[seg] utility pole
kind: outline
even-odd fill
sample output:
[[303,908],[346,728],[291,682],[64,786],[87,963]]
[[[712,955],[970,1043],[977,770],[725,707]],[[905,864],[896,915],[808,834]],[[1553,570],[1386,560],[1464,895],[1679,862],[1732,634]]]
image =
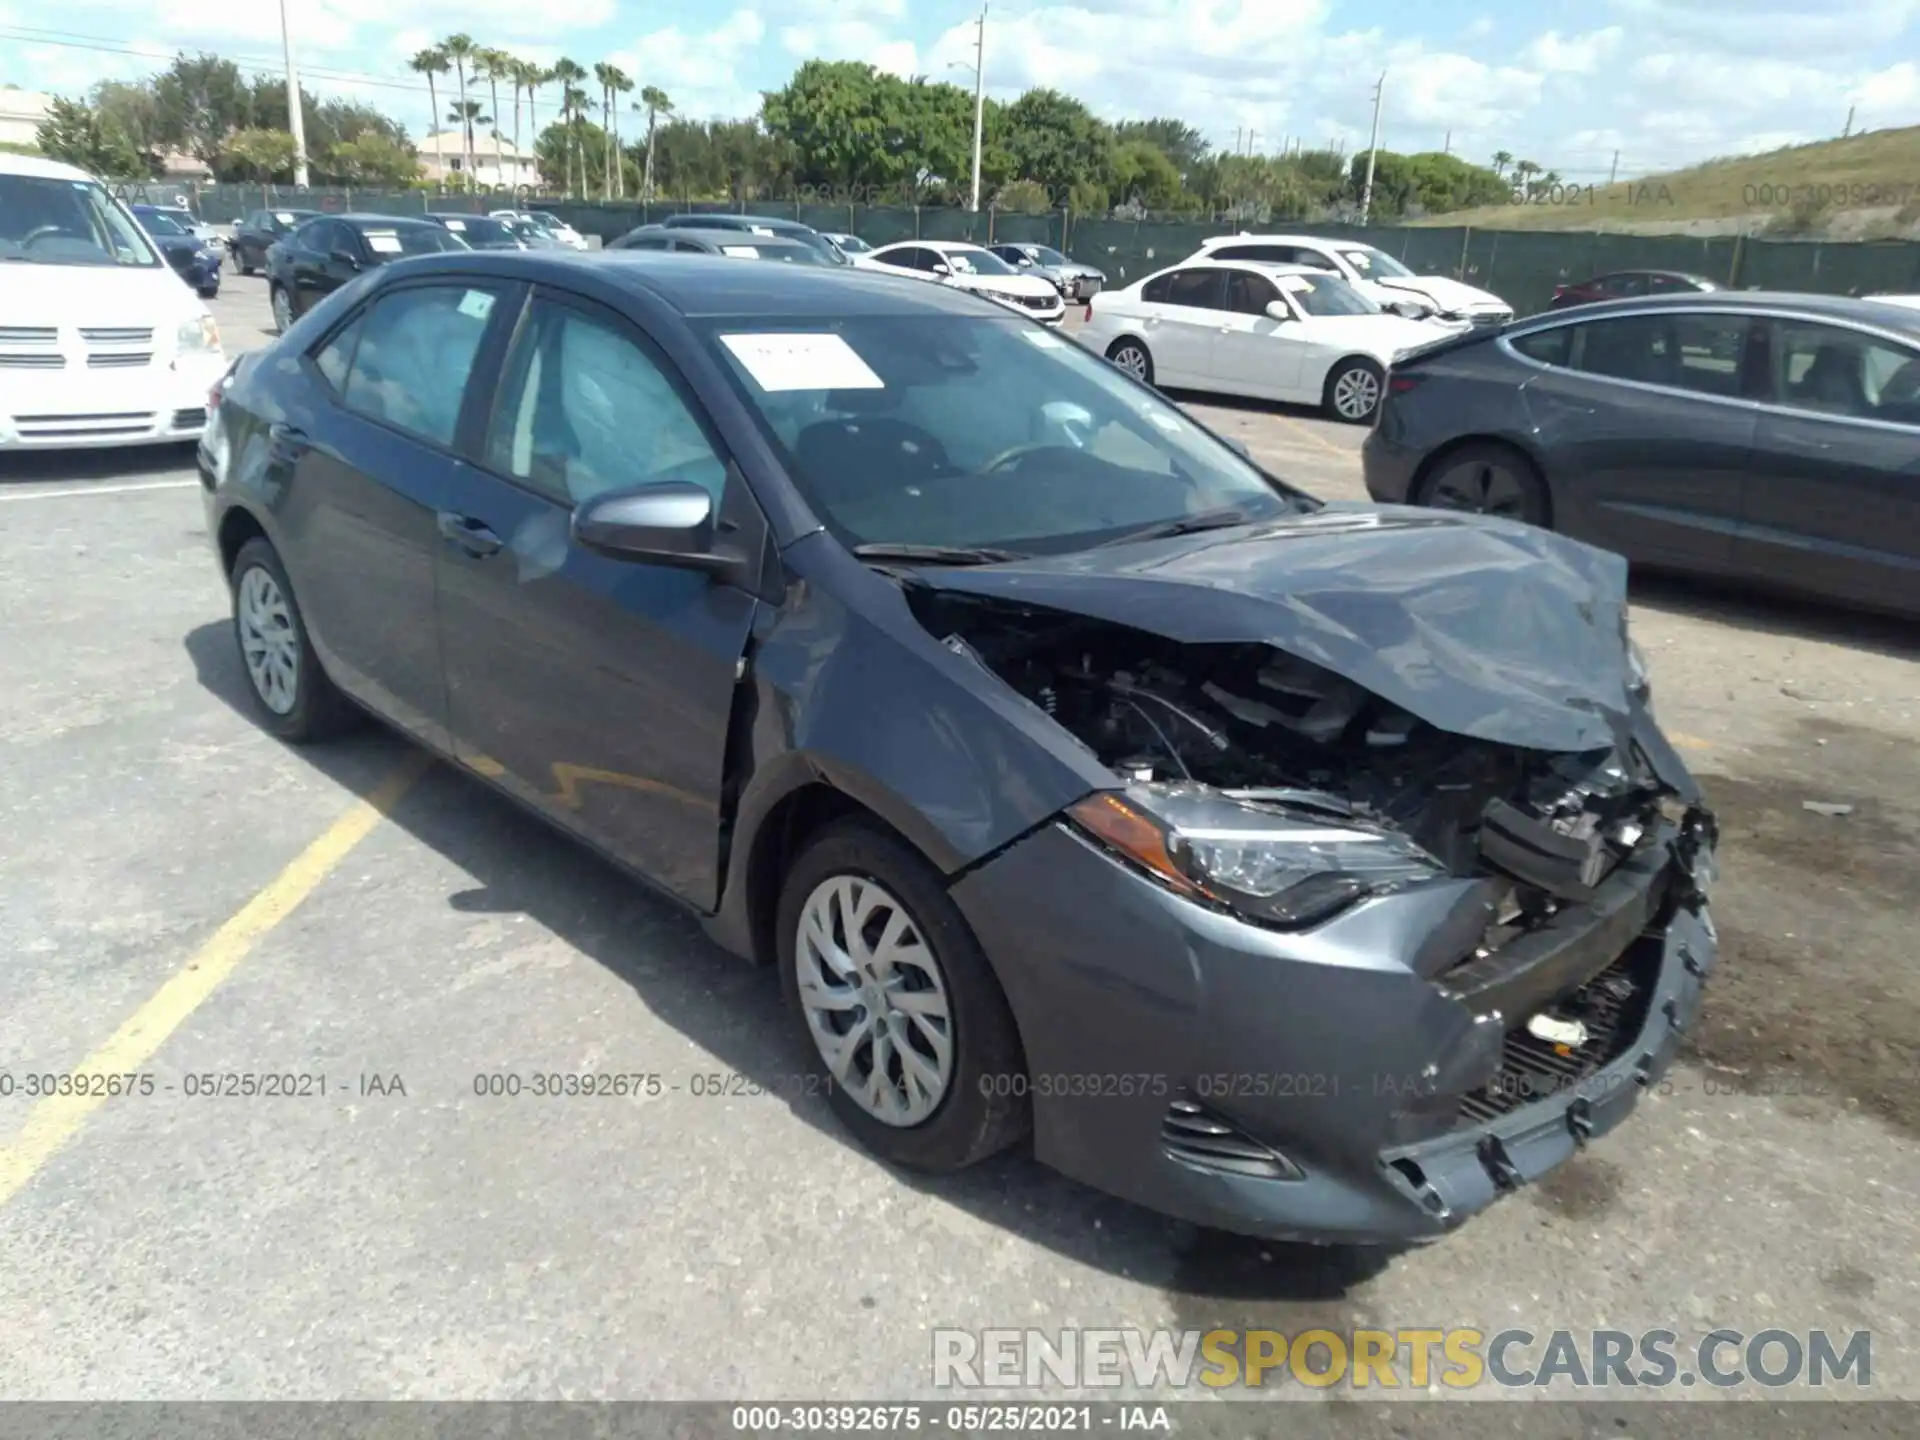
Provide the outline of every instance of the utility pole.
[[1364,227],[1368,223],[1377,156],[1381,110],[1386,72],[1383,73],[1375,89],[1372,128],[1369,146],[1367,170],[1361,200],[1360,224]]
[[311,183],[305,143],[301,93],[287,13],[287,0],[280,0],[280,15],[283,33],[283,45],[290,128],[294,146],[294,180],[298,187],[305,188]]
[[1450,129],[1445,132],[1445,139],[1443,145],[1443,154],[1451,156],[1451,133]]
[[1255,143],[1258,132],[1251,129],[1247,131],[1247,155],[1251,158],[1257,153]]
[[1846,138],[1850,135],[1855,116],[1855,111],[1856,107],[1850,106],[1842,138]]
[[1242,127],[1236,126],[1235,156],[1239,156],[1243,153],[1243,149],[1245,129]]
[[1617,148],[1613,153],[1609,176],[1609,184],[1610,188],[1614,184],[1617,173],[1619,154]]
[[971,210],[977,214],[980,207],[982,145],[984,110],[984,35],[988,6],[984,2],[977,24],[976,59],[976,87],[972,161]]

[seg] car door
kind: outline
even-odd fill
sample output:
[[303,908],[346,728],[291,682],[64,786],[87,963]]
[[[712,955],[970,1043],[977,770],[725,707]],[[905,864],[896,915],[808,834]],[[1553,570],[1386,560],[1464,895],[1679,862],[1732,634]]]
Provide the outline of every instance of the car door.
[[310,361],[312,408],[274,423],[267,438],[269,464],[287,475],[279,510],[284,556],[318,647],[334,680],[376,711],[444,749],[447,743],[445,687],[437,630],[435,566],[443,543],[439,516],[448,509],[458,462],[455,457],[470,376],[496,309],[513,288],[500,282],[463,280],[416,284],[382,291],[316,348]]
[[1545,366],[1526,381],[1522,393],[1549,471],[1556,527],[1636,560],[1720,571],[1733,563],[1733,537],[1740,521],[1759,408],[1751,398],[1753,325],[1744,314],[1663,311],[1573,323],[1514,339],[1513,350]]
[[1301,392],[1306,348],[1306,325],[1298,317],[1282,322],[1267,315],[1268,304],[1285,302],[1279,288],[1268,277],[1252,270],[1227,270],[1224,309],[1218,316],[1208,364],[1214,388],[1231,393],[1278,399],[1296,399]]
[[[353,226],[343,222],[335,221],[329,246],[320,261],[323,278],[319,287],[324,294],[346,285],[358,276],[368,263],[379,263],[388,257],[385,253],[376,255],[370,250],[367,242]],[[391,252],[397,254],[400,248],[396,239]]]
[[733,695],[758,600],[696,571],[611,558],[574,544],[569,524],[576,505],[605,492],[668,479],[693,481],[714,495],[722,526],[765,535],[765,522],[690,390],[661,351],[631,322],[571,294],[536,288],[501,370],[495,406],[473,463],[463,466],[439,568],[439,602],[451,721],[458,758],[626,864],[703,909],[717,903],[721,790]]
[[286,259],[286,282],[291,292],[290,298],[296,314],[305,313],[326,291],[324,264],[333,244],[334,231],[345,229],[333,220],[322,218],[301,227],[282,242]]
[[1890,336],[1804,320],[1772,321],[1765,398],[1759,415],[1744,523],[1736,543],[1740,569],[1860,603],[1920,609],[1920,349]]
[[1205,390],[1214,384],[1211,353],[1217,330],[1226,317],[1225,284],[1227,270],[1197,267],[1170,272],[1159,301],[1142,301],[1144,338],[1151,353],[1156,384]]

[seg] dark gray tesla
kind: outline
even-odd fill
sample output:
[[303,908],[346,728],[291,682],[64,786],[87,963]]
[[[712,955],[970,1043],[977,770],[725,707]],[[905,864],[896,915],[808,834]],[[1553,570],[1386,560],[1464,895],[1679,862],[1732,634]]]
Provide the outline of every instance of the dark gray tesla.
[[1097,1186],[1194,1221],[1257,1234],[1387,1242],[1434,1238],[1618,1123],[1669,1063],[1717,953],[1705,903],[1714,823],[1654,719],[1627,626],[1621,560],[1537,529],[1467,516],[1315,502],[1267,476],[1143,384],[988,300],[857,271],[678,256],[465,253],[406,260],[360,276],[231,373],[200,451],[210,532],[233,595],[237,649],[266,728],[308,742],[371,710],[701,914],[722,945],[779,966],[807,1052],[846,1127],[888,1160],[935,1171],[961,1167],[1029,1136],[1038,1158]]
[[1498,333],[1444,341],[1396,364],[1363,456],[1367,488],[1375,499],[1516,517],[1616,551],[1636,563],[1748,581],[1892,613],[1920,614],[1920,312],[1870,300],[1751,292],[1716,292],[1601,303],[1530,319]]

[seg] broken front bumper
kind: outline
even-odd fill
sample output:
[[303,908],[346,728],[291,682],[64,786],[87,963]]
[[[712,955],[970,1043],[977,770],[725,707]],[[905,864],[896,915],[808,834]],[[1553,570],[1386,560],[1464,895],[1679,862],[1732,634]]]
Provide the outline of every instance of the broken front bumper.
[[[1697,1009],[1718,949],[1703,895],[1712,857],[1711,821],[1664,826],[1584,904],[1481,961],[1471,959],[1489,907],[1487,884],[1469,879],[1370,900],[1308,932],[1274,932],[1186,902],[1064,827],[1046,827],[962,878],[952,890],[1006,988],[1025,1045],[1037,1158],[1090,1185],[1197,1224],[1280,1239],[1369,1243],[1415,1243],[1443,1235],[1510,1189],[1539,1177],[1620,1122],[1668,1066]],[[1536,1009],[1601,984],[1629,988],[1632,1000],[1600,1007],[1609,1020],[1586,1055],[1554,1055],[1525,1032]]]

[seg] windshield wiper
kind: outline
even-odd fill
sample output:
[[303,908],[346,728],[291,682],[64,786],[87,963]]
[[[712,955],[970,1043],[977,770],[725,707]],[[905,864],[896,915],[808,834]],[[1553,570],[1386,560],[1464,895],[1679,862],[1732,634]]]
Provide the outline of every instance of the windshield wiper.
[[1100,544],[1106,546],[1173,537],[1249,523],[1255,518],[1238,508],[1224,508],[1187,516],[1126,533]]
[[998,563],[1030,558],[1021,552],[990,548],[878,542],[853,546],[851,553],[861,559],[899,561],[913,563],[967,565]]

